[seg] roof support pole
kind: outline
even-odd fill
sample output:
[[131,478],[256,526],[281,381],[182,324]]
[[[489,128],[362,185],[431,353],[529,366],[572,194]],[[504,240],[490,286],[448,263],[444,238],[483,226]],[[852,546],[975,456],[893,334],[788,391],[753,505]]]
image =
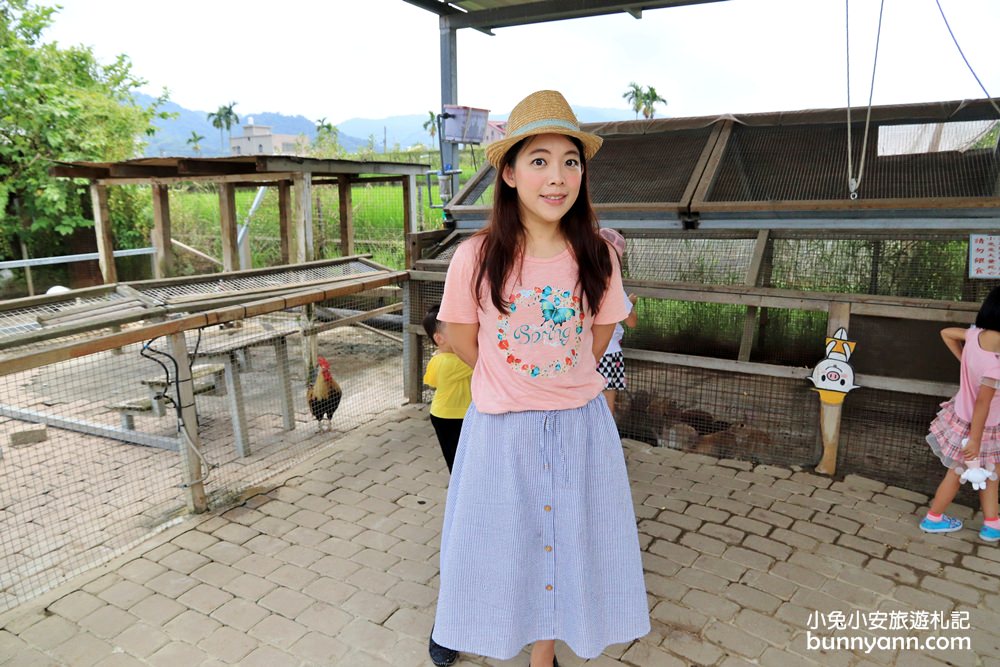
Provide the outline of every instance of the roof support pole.
[[291,185],[290,181],[285,180],[278,182],[279,233],[280,241],[281,264],[285,265],[290,262],[290,246],[291,204]]
[[338,176],[338,191],[340,226],[340,243],[342,256],[349,256],[354,254],[355,248],[352,196],[350,178],[347,174]]
[[154,224],[151,234],[151,241],[155,250],[154,261],[154,278],[159,279],[171,277],[173,272],[173,255],[171,237],[171,225],[169,203],[169,186],[153,184],[152,188]]
[[[458,101],[457,80],[457,29],[450,26],[449,16],[440,16],[440,52],[441,74],[441,97],[442,111],[444,105],[456,105]],[[454,170],[459,168],[457,145],[452,143],[443,141],[443,137],[438,136],[442,159],[441,170],[447,169],[447,165],[451,165]],[[452,175],[452,192],[458,192],[458,175]]]
[[295,263],[301,263],[313,260],[313,230],[311,188],[312,174],[307,172],[293,175],[293,181],[295,192],[295,228],[296,248]]
[[219,183],[220,217],[223,263],[223,271],[228,272],[239,270],[239,260],[238,256],[235,193],[235,185],[231,183]]
[[90,189],[95,227],[96,240],[99,257],[99,265],[104,284],[109,284],[117,282],[117,276],[113,252],[114,248],[108,202],[107,186],[91,184]]

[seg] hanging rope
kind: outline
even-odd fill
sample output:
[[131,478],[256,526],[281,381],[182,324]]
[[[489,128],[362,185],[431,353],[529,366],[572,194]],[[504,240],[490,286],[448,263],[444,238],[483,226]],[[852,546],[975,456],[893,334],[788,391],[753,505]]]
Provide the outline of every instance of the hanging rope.
[[950,35],[963,60],[978,84],[998,115],[1000,115],[1000,108],[990,95],[966,57],[953,32],[940,4],[940,0],[935,0],[941,16]]
[[867,141],[869,132],[874,87],[884,6],[884,0],[881,0],[879,17],[867,112],[859,166],[857,177],[854,177],[853,160],[850,91],[850,45],[849,0],[845,0],[845,15],[847,51],[847,124],[848,162],[848,182],[850,197],[853,201],[859,197],[857,191],[860,185],[864,171]]

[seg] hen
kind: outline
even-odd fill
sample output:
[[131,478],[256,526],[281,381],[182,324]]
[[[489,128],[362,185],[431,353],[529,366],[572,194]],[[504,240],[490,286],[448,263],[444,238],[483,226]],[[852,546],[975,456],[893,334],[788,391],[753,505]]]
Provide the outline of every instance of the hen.
[[332,418],[340,403],[342,396],[342,391],[339,385],[332,375],[329,363],[324,357],[320,356],[317,360],[317,366],[311,370],[307,392],[307,400],[311,412],[318,422],[319,431],[324,431],[324,420],[328,420],[332,430]]

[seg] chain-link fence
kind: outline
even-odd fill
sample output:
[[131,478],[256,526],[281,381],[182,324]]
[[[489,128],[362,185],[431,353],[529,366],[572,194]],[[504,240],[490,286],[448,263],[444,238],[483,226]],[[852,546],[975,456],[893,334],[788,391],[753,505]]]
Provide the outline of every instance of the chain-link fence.
[[[227,504],[248,489],[322,448],[335,446],[340,436],[402,402],[400,274],[368,270],[325,285],[313,285],[286,297],[159,322],[147,314],[140,322],[117,324],[118,334],[101,322],[46,340],[42,334],[63,319],[88,311],[123,312],[132,306],[118,291],[0,312],[0,533],[0,610],[10,608],[111,557],[185,514],[201,492],[209,507]],[[168,292],[184,291],[177,285],[142,291],[142,299],[165,299]],[[311,283],[302,276],[281,276],[286,283]]]
[[[819,424],[820,402],[807,377],[825,353],[825,337],[842,325],[857,344],[851,362],[862,387],[850,393],[844,401],[837,474],[856,472],[929,494],[939,481],[939,464],[923,440],[939,403],[958,387],[958,365],[939,339],[940,328],[971,322],[983,296],[1000,281],[969,279],[969,234],[946,231],[811,232],[785,230],[661,231],[625,229],[627,247],[623,268],[627,291],[637,292],[638,325],[625,332],[628,389],[619,395],[616,415],[622,434],[658,446],[777,465],[812,467],[823,453]],[[446,260],[453,255],[457,242],[437,251],[407,285],[412,305],[407,322],[418,339],[422,371],[433,349],[418,328],[423,314],[441,298]]]

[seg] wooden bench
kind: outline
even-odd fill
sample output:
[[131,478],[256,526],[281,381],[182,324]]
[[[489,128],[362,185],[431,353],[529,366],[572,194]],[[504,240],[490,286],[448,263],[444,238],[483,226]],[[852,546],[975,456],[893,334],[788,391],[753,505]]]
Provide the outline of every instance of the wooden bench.
[[[212,364],[202,364],[194,365],[191,370],[192,379],[195,384],[195,394],[213,392],[224,393],[224,364]],[[148,378],[141,381],[149,390],[149,399],[152,405],[147,410],[151,410],[154,416],[161,417],[166,414],[164,401],[162,395],[168,388],[168,382],[162,375],[154,378]],[[211,386],[206,389],[198,381],[207,379]],[[202,386],[202,391],[196,391]],[[174,383],[171,378],[170,384]]]
[[[167,383],[165,379],[161,377],[143,380],[142,383],[150,389],[149,397],[131,399],[107,406],[109,409],[119,412],[121,419],[121,426],[123,430],[134,430],[134,416],[149,414],[159,417],[166,416],[166,407],[162,394],[166,389]],[[224,391],[224,383],[222,379],[225,367],[221,364],[203,364],[192,367],[193,391],[195,395]]]

